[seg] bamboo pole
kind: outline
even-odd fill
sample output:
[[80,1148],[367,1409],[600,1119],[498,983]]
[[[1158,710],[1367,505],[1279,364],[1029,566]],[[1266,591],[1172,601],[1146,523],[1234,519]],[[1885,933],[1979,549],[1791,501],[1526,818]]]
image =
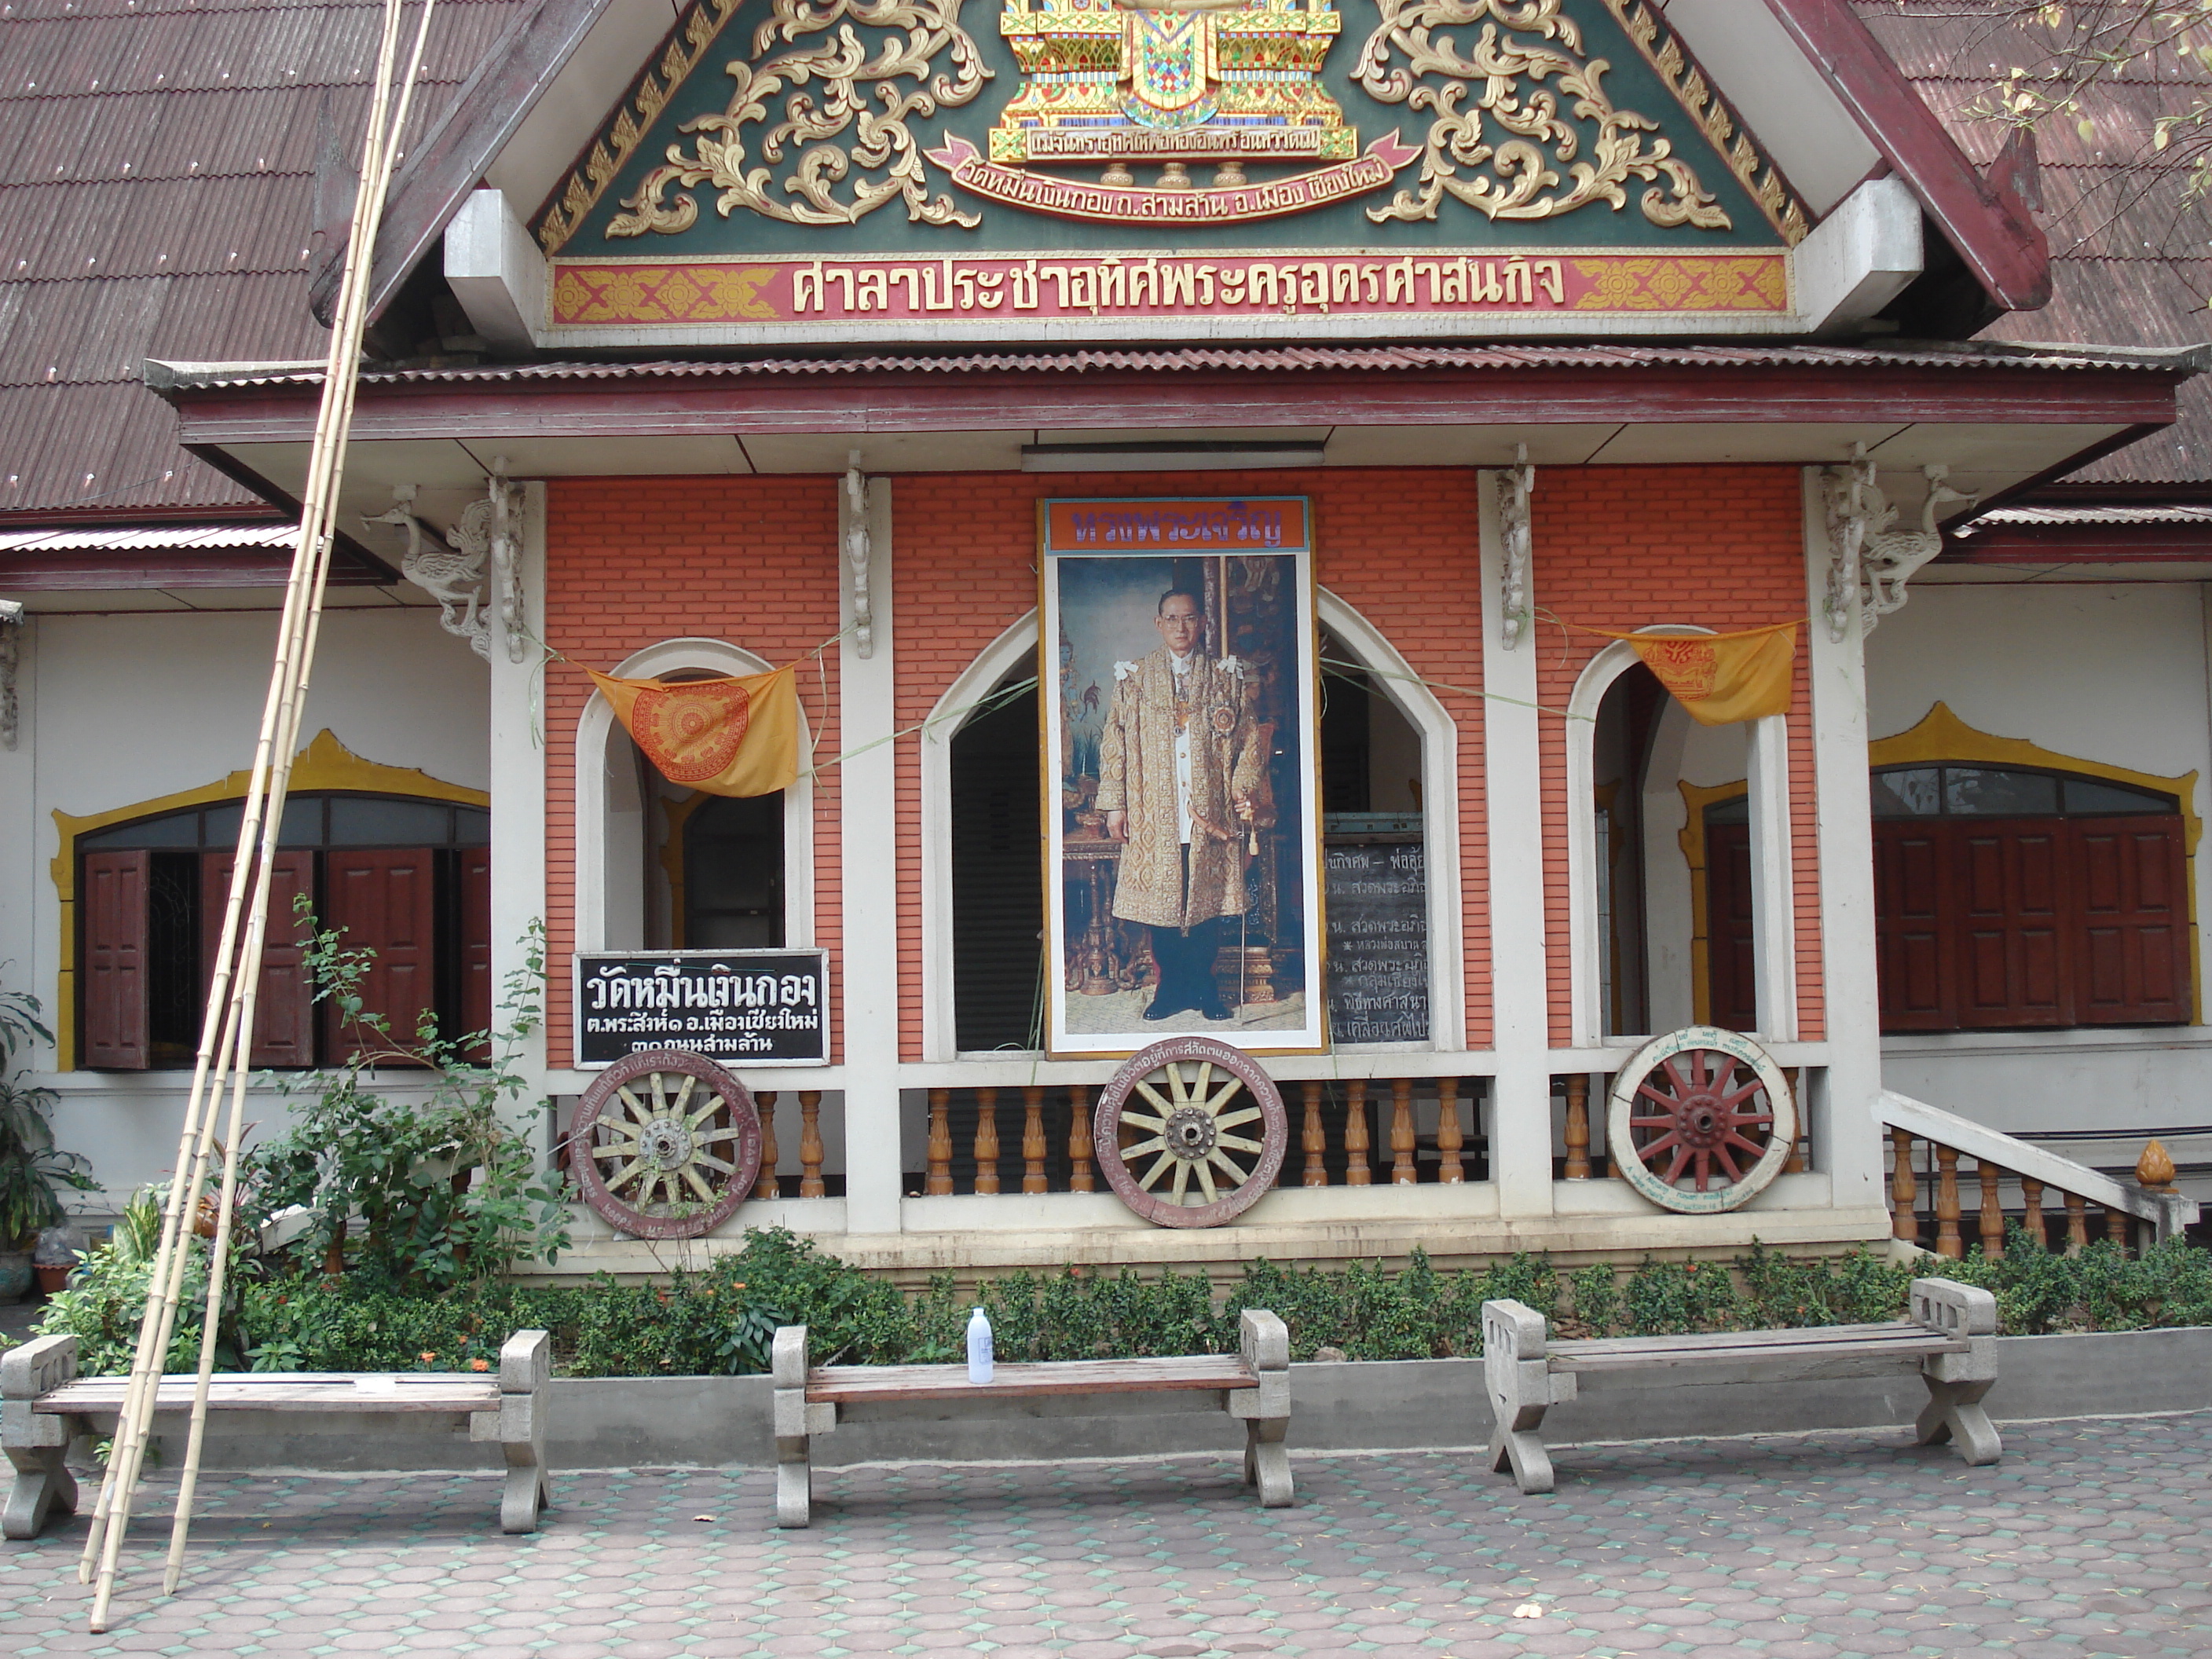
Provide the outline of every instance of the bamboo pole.
[[[284,799],[319,631],[345,442],[352,412],[373,244],[419,69],[434,0],[423,0],[410,64],[392,113],[392,79],[404,0],[386,0],[362,169],[295,547],[228,895],[162,1239],[100,1497],[79,1571],[82,1579],[99,1560],[90,1629],[105,1631],[117,1566],[179,1301],[210,1154],[220,1151],[223,1164],[187,1460],[173,1533],[165,1593],[173,1589],[179,1569],[201,1445],[236,1188],[236,1166],[272,874]],[[231,1095],[226,1135],[219,1142],[214,1135],[214,1110],[227,1083]]]

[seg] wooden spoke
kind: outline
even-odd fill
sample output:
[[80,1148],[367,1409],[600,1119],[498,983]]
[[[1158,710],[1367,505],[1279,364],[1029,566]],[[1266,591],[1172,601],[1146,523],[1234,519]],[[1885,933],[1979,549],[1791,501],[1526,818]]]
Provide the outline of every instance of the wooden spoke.
[[1733,1209],[1764,1188],[1779,1171],[1796,1136],[1795,1104],[1784,1074],[1751,1039],[1711,1027],[1692,1027],[1647,1042],[1615,1076],[1609,1109],[1607,1138],[1614,1168],[1648,1198],[1664,1207],[1701,1212]]
[[606,1069],[586,1091],[572,1128],[570,1164],[587,1204],[622,1235],[651,1238],[698,1237],[720,1225],[753,1190],[761,1164],[762,1127],[750,1093],[742,1084],[705,1057],[685,1050],[663,1049],[637,1053]]
[[[1258,1063],[1240,1051],[1212,1039],[1194,1036],[1170,1039],[1133,1057],[1102,1093],[1090,1121],[1091,1151],[1100,1173],[1131,1210],[1162,1225],[1217,1225],[1242,1212],[1274,1184],[1289,1134],[1279,1094]],[[1120,1140],[1133,1130],[1137,1137],[1124,1147]]]

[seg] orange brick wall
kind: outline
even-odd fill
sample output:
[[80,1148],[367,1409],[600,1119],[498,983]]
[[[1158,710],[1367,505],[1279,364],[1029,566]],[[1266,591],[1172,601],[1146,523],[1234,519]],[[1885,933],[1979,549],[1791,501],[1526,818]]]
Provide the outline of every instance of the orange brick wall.
[[[949,686],[990,642],[1037,604],[1036,501],[1048,496],[1159,495],[1158,476],[1085,475],[1080,479],[970,474],[903,476],[895,483],[897,724],[902,730],[925,719]],[[1475,478],[1468,470],[1330,470],[1310,475],[1305,490],[1314,501],[1317,579],[1381,629],[1423,677],[1463,687],[1480,684],[1480,627]],[[1487,1046],[1492,1031],[1480,699],[1438,692],[1459,725],[1463,923],[1467,950],[1467,1024],[1470,1046]],[[901,1045],[904,1058],[921,1054],[921,783],[917,749],[902,740],[898,757]],[[1283,473],[1204,474],[1175,481],[1193,496],[1290,492]]]
[[[1794,467],[1547,469],[1533,499],[1533,592],[1536,604],[1565,622],[1626,630],[1661,623],[1689,623],[1723,631],[1802,618],[1807,611],[1801,484]],[[1789,729],[1800,1034],[1817,1041],[1826,1029],[1807,641],[1801,630]],[[1541,720],[1543,776],[1549,1026],[1555,1044],[1571,1041],[1566,775],[1564,721],[1549,714]],[[1537,625],[1540,701],[1547,709],[1565,709],[1583,668],[1609,641],[1541,621]]]
[[[565,654],[606,672],[635,651],[675,636],[720,638],[777,664],[812,650],[840,630],[835,477],[803,477],[554,479],[549,485],[546,594],[542,637]],[[574,943],[574,735],[592,687],[577,670],[556,662],[546,670],[543,720],[547,747],[547,922],[550,952],[549,1051],[558,1065],[571,1053],[571,955]],[[841,1043],[841,848],[839,775],[833,766],[814,779],[815,941],[830,951],[833,1041]],[[836,651],[803,664],[797,687],[821,758],[838,753]]]

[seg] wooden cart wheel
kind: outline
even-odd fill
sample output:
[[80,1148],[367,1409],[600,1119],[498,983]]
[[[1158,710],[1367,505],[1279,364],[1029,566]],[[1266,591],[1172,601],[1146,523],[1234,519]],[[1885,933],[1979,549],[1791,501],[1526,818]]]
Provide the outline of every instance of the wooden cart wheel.
[[582,1097],[569,1138],[570,1163],[589,1207],[617,1231],[642,1239],[702,1237],[723,1223],[752,1189],[761,1162],[762,1133],[753,1100],[743,1084],[698,1053],[672,1048],[636,1052],[602,1072]]
[[1259,1064],[1241,1051],[1211,1039],[1192,1036],[1164,1041],[1139,1052],[1121,1066],[1103,1093],[1094,1115],[1094,1146],[1097,1164],[1118,1197],[1136,1214],[1164,1227],[1210,1227],[1228,1222],[1273,1188],[1288,1145],[1288,1121],[1278,1090]]
[[1616,1075],[1608,1103],[1607,1143],[1614,1167],[1643,1194],[1664,1208],[1685,1213],[1715,1213],[1737,1208],[1769,1186],[1787,1160],[1796,1137],[1796,1112],[1785,1075],[1759,1045],[1741,1034],[1711,1026],[1692,1026],[1652,1040],[1638,1050]]

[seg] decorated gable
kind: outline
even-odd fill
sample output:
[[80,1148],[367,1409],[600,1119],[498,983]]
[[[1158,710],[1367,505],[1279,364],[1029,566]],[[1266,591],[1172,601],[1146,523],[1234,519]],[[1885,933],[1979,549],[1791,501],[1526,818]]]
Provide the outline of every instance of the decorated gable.
[[1632,0],[696,0],[529,227],[551,262],[550,331],[568,337],[865,337],[867,331],[1122,336],[1312,332],[1481,331],[1548,317],[1734,319],[1785,319],[1791,313],[1789,254],[1808,227],[1792,190],[1655,12]]

